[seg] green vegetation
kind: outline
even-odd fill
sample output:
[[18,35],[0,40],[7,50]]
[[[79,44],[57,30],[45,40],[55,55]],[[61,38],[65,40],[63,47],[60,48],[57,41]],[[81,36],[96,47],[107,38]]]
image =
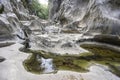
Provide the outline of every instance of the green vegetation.
[[117,75],[118,76],[120,76],[120,63],[119,65],[120,61],[120,52],[115,51],[102,46],[92,45],[91,45],[84,44],[80,46],[90,51],[89,53],[85,53],[78,55],[70,55],[66,54],[64,55],[60,55],[56,54],[43,51],[38,51],[28,50],[29,53],[32,53],[32,56],[26,60],[24,61],[24,65],[27,71],[34,73],[41,73],[42,71],[42,69],[40,67],[41,62],[39,62],[36,60],[36,56],[38,55],[47,59],[47,58],[51,58],[53,59],[53,63],[56,70],[69,70],[79,72],[85,72],[89,71],[86,69],[93,63],[95,63],[105,65],[109,67],[111,72]]
[[36,60],[36,54],[32,54],[32,56],[29,56],[29,59],[25,60],[23,63],[25,67],[26,70],[33,73],[40,74],[41,71],[42,73],[42,68],[41,70],[40,65],[41,63]]
[[4,5],[2,3],[0,6],[1,6],[0,10],[0,14],[2,14],[4,10]]
[[23,3],[26,8],[28,8],[28,9],[31,15],[32,14],[38,16],[40,18],[44,19],[48,19],[48,6],[46,5],[41,4],[37,1],[39,0],[32,0],[30,3],[29,0],[22,0]]
[[32,6],[35,11],[36,15],[41,18],[43,19],[47,19],[48,17],[48,6],[46,5],[41,4],[37,1],[39,0],[33,0],[32,2]]

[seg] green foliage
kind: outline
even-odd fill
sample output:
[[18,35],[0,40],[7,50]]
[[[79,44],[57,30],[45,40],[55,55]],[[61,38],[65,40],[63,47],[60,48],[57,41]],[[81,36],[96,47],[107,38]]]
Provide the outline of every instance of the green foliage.
[[39,0],[33,0],[31,6],[31,10],[32,8],[33,13],[35,13],[35,15],[43,19],[47,19],[48,17],[48,9],[47,5],[40,4],[38,1]]
[[28,9],[30,13],[30,14],[38,16],[40,18],[44,19],[48,19],[48,6],[46,5],[41,4],[37,1],[39,0],[30,0],[32,1],[28,0],[21,0],[23,3],[24,7]]

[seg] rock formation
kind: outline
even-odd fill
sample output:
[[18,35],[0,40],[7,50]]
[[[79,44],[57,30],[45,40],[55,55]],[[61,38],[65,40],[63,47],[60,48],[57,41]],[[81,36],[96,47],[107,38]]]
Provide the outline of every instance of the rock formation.
[[0,29],[1,27],[0,32],[0,40],[3,40],[14,39],[15,34],[20,33],[22,28],[26,29],[30,29],[28,28],[28,24],[29,26],[31,21],[32,22],[33,19],[34,21],[37,17],[33,15],[31,15],[29,14],[29,10],[26,6],[29,5],[30,4],[26,4],[26,5],[25,7],[24,5],[25,1],[23,0],[0,0]]
[[[0,0],[0,71],[0,80],[41,80],[50,80],[48,79],[55,80],[92,80],[120,80],[120,64],[118,64],[120,61],[120,56],[116,54],[119,53],[120,49],[120,0],[49,0],[49,21],[43,20],[34,15],[31,15],[33,12],[30,7],[31,1],[33,0]],[[40,68],[44,70],[44,73],[53,72],[53,68],[58,66],[54,66],[54,57],[56,58],[58,57],[58,61],[55,63],[63,62],[58,65],[63,66],[61,65],[69,66],[72,71],[66,71],[64,67],[63,72],[61,70],[54,74],[46,74],[38,75],[31,73],[33,69]],[[31,51],[30,54],[25,54],[25,52],[20,52],[22,45],[16,42],[16,34],[19,34],[19,38],[25,40],[25,34],[28,34],[26,40],[27,46],[30,38],[30,44],[31,48],[27,52]],[[80,69],[88,68],[89,72],[81,73],[77,72],[73,72],[74,70],[72,66],[74,62],[75,68],[82,68]],[[27,60],[28,64],[34,68],[28,67],[28,73],[25,69],[27,68],[25,65],[23,66]],[[85,44],[88,47],[88,50],[85,48],[84,50],[81,46],[81,44]],[[43,54],[44,55],[53,55],[48,59],[45,57],[41,58]],[[74,61],[73,59],[82,59],[78,61]],[[115,55],[110,54],[115,51]],[[110,47],[110,50],[104,50]],[[89,49],[93,50],[95,52],[89,51]],[[85,54],[83,57],[81,53]],[[35,67],[38,60],[37,67]],[[89,42],[83,42],[87,40]],[[102,42],[104,43],[97,43]],[[89,45],[92,44],[93,46]],[[62,55],[61,57],[58,56]],[[29,61],[30,58],[30,63]]]
[[[4,9],[3,10],[1,14],[0,15],[0,29],[1,27],[0,31],[0,35],[1,39],[5,40],[8,39],[13,39],[14,35],[13,35],[15,32],[21,30],[19,29],[23,27],[23,26],[20,21],[20,20],[24,20],[27,19],[25,20],[29,19],[28,12],[27,11],[22,4],[23,3],[17,0],[0,0],[0,5],[2,5]],[[0,8],[1,11],[3,9],[1,8]]]
[[94,35],[103,34],[116,35],[120,35],[120,1],[118,0],[50,0],[50,1],[49,5],[51,6],[50,9],[50,19],[56,22],[60,23],[63,28],[63,30],[67,29],[68,31],[71,30],[71,31],[76,30],[78,32],[85,34]]
[[[63,53],[72,52],[72,53],[76,52],[76,53],[80,51],[78,46],[76,42],[83,41],[94,37],[94,40],[100,42],[108,43],[118,45],[120,36],[120,1],[116,0],[49,0],[49,18],[50,22],[40,19],[36,16],[28,14],[30,13],[30,7],[29,7],[31,0],[1,0],[0,3],[0,40],[14,39],[15,34],[19,33],[23,34],[24,33],[20,30],[22,29],[26,29],[28,34],[32,33],[31,38],[30,37],[32,43],[40,49],[42,48],[42,49],[47,51]],[[66,34],[64,33],[66,33],[71,33],[70,34]],[[53,22],[55,23],[53,26]],[[74,33],[76,34],[71,34],[72,33]],[[80,36],[84,35],[83,36],[83,37]]]

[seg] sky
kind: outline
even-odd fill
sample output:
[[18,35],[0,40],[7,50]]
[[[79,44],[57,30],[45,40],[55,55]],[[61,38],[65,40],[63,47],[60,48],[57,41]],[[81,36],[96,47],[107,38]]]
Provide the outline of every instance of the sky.
[[48,5],[46,4],[48,4],[48,0],[37,0],[42,4]]

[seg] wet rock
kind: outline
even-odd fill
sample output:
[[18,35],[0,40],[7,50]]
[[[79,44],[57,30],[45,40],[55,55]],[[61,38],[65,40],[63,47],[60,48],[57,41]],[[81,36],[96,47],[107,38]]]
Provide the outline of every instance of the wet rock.
[[120,40],[119,36],[111,35],[96,35],[93,39],[93,41],[102,42],[102,43],[106,43],[114,45],[120,46]]
[[0,58],[0,62],[2,62],[6,59],[5,58],[4,59],[1,55]]

